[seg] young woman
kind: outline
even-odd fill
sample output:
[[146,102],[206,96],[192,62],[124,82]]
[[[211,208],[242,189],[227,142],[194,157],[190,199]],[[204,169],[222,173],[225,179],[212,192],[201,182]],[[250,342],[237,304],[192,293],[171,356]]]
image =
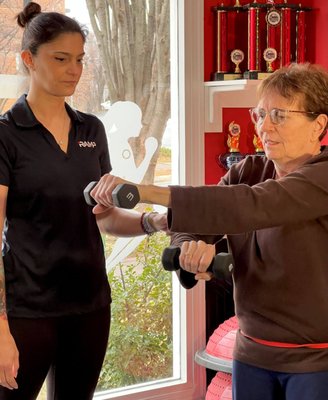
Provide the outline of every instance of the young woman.
[[[236,313],[240,326],[234,351],[233,374],[233,400],[326,400],[328,391],[328,272],[326,248],[328,241],[328,149],[320,143],[326,133],[328,117],[328,73],[323,68],[309,64],[293,64],[275,72],[262,82],[259,89],[258,106],[250,111],[266,156],[250,156],[232,167],[217,187],[174,187],[139,186],[141,201],[172,207],[168,215],[170,228],[175,233],[172,238],[173,243],[181,246],[180,264],[185,270],[195,273],[198,280],[211,277],[206,271],[215,253],[214,243],[226,233],[234,260],[234,296]],[[111,205],[110,191],[122,180],[106,174],[91,194],[99,204],[93,211],[99,212]],[[204,237],[196,234],[211,235],[205,243]]]
[[[0,264],[0,400],[35,400],[44,381],[48,375],[48,399],[61,400],[69,399],[88,400],[92,399],[106,350],[110,324],[110,290],[107,278],[102,242],[96,220],[83,196],[83,190],[90,181],[97,180],[111,169],[104,127],[98,118],[73,109],[65,103],[65,97],[73,94],[82,72],[86,31],[74,20],[56,12],[43,13],[38,4],[31,1],[17,17],[18,24],[24,28],[21,56],[29,75],[30,83],[27,95],[23,95],[0,119],[0,230],[4,228],[3,259]],[[106,219],[105,231],[117,235],[142,235],[150,227],[154,231],[166,226],[166,217],[155,214],[142,215],[112,208],[97,218],[100,228]]]

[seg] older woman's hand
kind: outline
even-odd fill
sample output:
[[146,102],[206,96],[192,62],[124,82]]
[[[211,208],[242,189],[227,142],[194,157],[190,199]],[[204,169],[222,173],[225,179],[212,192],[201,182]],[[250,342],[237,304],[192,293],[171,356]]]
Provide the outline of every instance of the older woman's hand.
[[157,231],[163,231],[167,233],[169,233],[167,221],[167,213],[162,213],[162,214],[153,212],[155,213],[149,213],[151,214],[150,217],[151,224],[155,229]]
[[208,244],[201,240],[197,241],[187,241],[183,243],[181,247],[181,251],[179,259],[180,266],[187,271],[195,274],[195,279],[199,280],[201,279],[210,280],[214,275],[210,272],[206,272],[213,259],[215,255],[215,245]]

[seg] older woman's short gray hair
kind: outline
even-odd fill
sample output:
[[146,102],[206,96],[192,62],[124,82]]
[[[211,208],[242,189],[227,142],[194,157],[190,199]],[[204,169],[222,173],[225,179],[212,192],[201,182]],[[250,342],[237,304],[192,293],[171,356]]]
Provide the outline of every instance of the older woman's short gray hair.
[[[300,106],[303,110],[316,113],[316,115],[307,114],[307,117],[314,120],[318,114],[324,114],[328,115],[328,71],[319,65],[308,63],[301,63],[299,64],[293,63],[277,70],[261,82],[258,88],[258,94],[259,98],[275,93],[291,101],[298,100]],[[322,137],[325,135],[325,131]]]

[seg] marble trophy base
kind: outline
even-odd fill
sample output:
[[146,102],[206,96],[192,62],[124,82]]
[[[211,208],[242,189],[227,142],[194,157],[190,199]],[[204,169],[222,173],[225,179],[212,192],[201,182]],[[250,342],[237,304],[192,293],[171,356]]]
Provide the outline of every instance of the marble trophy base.
[[248,79],[253,80],[251,79],[258,80],[262,80],[268,77],[272,74],[272,72],[268,72],[252,71],[245,71],[243,75],[244,79]]
[[230,73],[216,72],[212,74],[212,81],[227,81],[231,80],[242,79],[243,77],[242,73]]

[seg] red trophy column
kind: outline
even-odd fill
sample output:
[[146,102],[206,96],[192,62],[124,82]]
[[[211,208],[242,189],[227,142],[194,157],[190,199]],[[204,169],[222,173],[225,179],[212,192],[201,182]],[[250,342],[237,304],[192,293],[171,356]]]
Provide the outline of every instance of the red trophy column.
[[[244,7],[241,7],[238,0],[234,6],[217,6],[212,8],[215,14],[216,36],[216,70],[212,75],[212,80],[228,80],[241,78],[243,76],[239,71],[239,65],[243,60],[243,51],[234,47],[236,40],[236,32],[233,31],[236,28],[237,14],[242,13]],[[237,66],[236,68],[232,67],[232,62]]]
[[255,0],[254,2],[249,4],[243,7],[248,8],[248,70],[244,74],[244,78],[249,79],[258,79],[261,68],[262,57],[261,56],[261,35],[263,41],[263,36],[260,32],[261,18],[262,10],[266,9],[266,4],[257,3]]
[[224,72],[222,73],[228,72],[227,48],[227,10],[218,10],[217,15],[217,54],[217,72]]
[[302,63],[307,61],[306,58],[305,43],[306,35],[306,12],[311,10],[311,8],[307,7],[301,7],[301,6],[297,9],[296,14],[296,62],[298,63]]
[[273,1],[267,1],[268,9],[266,14],[267,32],[267,47],[264,51],[264,57],[267,63],[267,72],[272,72],[278,68],[278,55],[280,47],[280,34],[281,16],[280,12],[276,9]]
[[251,72],[256,71],[260,71],[260,55],[259,57],[260,49],[259,24],[259,17],[260,9],[254,4],[250,6],[248,13],[248,35],[249,39],[248,52],[248,70]]
[[285,6],[281,8],[281,16],[282,20],[281,27],[281,66],[283,66],[287,65],[292,61],[291,58],[291,8],[286,6],[285,8]]

